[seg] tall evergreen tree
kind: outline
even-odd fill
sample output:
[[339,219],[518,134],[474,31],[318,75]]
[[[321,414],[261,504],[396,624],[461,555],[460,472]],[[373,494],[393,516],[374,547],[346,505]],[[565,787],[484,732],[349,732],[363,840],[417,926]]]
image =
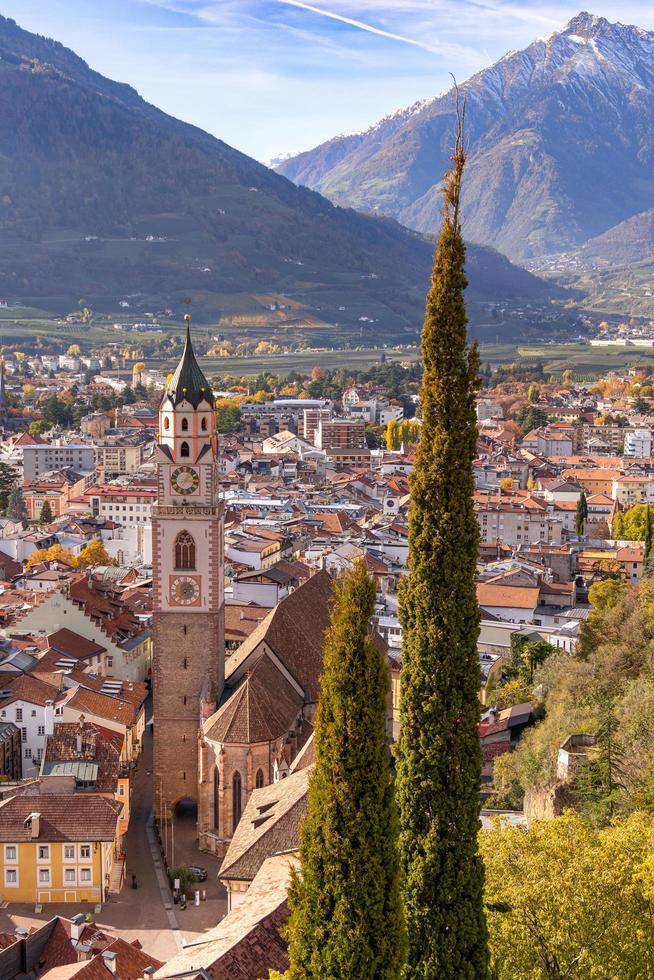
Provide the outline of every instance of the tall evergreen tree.
[[644,544],[644,576],[650,578],[654,573],[654,538],[652,526],[652,518],[650,505],[647,503]]
[[25,525],[27,521],[27,511],[21,487],[18,483],[15,483],[10,492],[8,497],[7,508],[6,512],[8,517],[16,521],[20,521]]
[[16,472],[12,467],[5,463],[0,463],[0,510],[6,510],[8,503],[9,497],[13,488],[17,483],[17,477]]
[[420,400],[423,422],[412,479],[409,542],[409,574],[399,599],[403,632],[401,720],[397,782],[404,903],[409,946],[404,978],[431,980],[481,980],[489,975],[487,933],[483,905],[483,869],[478,850],[481,759],[478,726],[480,677],[477,656],[479,617],[475,586],[479,534],[473,507],[473,463],[477,436],[475,402],[478,385],[478,350],[467,343],[465,303],[465,248],[461,232],[459,202],[465,155],[460,126],[450,174],[446,177],[442,228],[437,248],[422,335],[423,375]]
[[53,522],[54,518],[50,503],[47,499],[43,504],[39,517],[39,524],[43,525],[47,525]]
[[375,588],[361,563],[339,583],[326,636],[324,662],[315,730],[316,765],[310,781],[308,815],[301,830],[301,872],[293,878],[289,893],[291,916],[288,929],[290,968],[286,976],[295,980],[359,980],[397,980],[404,960],[405,943],[398,876],[397,827],[389,752],[386,743],[388,672],[383,657],[369,636],[369,622],[374,610]]
[[588,515],[588,508],[586,495],[584,491],[582,491],[577,502],[575,520],[575,528],[577,536],[582,537],[585,532],[585,527]]

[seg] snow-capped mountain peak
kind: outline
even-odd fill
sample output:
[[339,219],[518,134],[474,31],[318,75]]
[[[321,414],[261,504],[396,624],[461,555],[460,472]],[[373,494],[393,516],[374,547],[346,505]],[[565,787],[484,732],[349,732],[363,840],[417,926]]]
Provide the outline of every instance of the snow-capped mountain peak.
[[[654,33],[581,11],[558,31],[502,58],[461,85],[467,100],[466,116],[468,164],[464,198],[466,229],[469,238],[495,246],[517,260],[566,249],[652,206],[654,199]],[[389,115],[363,134],[325,144],[289,160],[279,168],[286,176],[328,195],[337,203],[389,214],[419,231],[432,231],[440,205],[438,178],[449,165],[455,121],[452,90]]]

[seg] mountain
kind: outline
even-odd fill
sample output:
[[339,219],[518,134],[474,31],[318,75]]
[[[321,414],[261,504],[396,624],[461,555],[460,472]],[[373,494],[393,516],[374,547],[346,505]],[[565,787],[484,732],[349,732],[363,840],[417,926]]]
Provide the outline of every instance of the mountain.
[[615,267],[640,262],[646,259],[654,259],[654,207],[619,223],[600,235],[590,239],[578,250],[572,253],[581,266]]
[[[478,73],[459,88],[465,97],[468,162],[463,193],[465,232],[469,239],[495,247],[514,260],[523,261],[546,254],[568,251],[652,206],[654,199],[654,34],[581,12],[562,30],[518,52],[510,52],[491,67]],[[390,115],[364,133],[335,139],[279,164],[278,170],[299,184],[310,186],[340,204],[391,216],[417,230],[432,229],[441,173],[448,165],[455,121],[452,91]]]
[[[132,87],[106,79],[60,43],[24,31],[11,20],[0,18],[0,296],[59,311],[76,305],[81,298],[100,310],[116,310],[120,302],[134,309],[155,309],[175,305],[189,292],[204,318],[241,317],[255,326],[262,312],[281,302],[300,323],[339,325],[340,332],[362,334],[362,317],[390,336],[415,331],[420,324],[434,243],[388,219],[367,216],[334,205],[316,192],[298,186],[204,132],[169,116],[144,101]],[[512,267],[503,257],[487,250],[471,249],[471,298],[484,301],[515,295],[546,302],[552,287]]]

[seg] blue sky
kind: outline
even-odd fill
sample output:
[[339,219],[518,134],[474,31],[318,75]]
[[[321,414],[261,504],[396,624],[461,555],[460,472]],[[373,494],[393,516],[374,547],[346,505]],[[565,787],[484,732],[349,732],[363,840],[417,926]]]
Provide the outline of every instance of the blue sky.
[[[101,73],[133,85],[143,96],[166,111],[199,126],[264,162],[280,154],[309,148],[336,134],[365,128],[390,111],[447,89],[450,71],[461,81],[511,50],[562,27],[581,7],[567,0],[315,0],[0,0],[0,12],[29,30],[54,37],[71,47]],[[654,30],[654,0],[626,0],[622,3],[597,1],[590,8],[591,12]]]

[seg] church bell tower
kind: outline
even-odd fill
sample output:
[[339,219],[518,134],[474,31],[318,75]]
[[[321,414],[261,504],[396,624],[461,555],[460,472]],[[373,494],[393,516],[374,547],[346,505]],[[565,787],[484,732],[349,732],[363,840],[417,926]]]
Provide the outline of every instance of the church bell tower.
[[159,438],[157,450],[158,498],[152,517],[153,555],[153,667],[155,812],[159,815],[165,803],[171,811],[181,799],[198,800],[198,733],[200,726],[201,698],[217,704],[224,685],[223,505],[220,497],[214,393],[195,359],[190,336],[190,314],[186,315],[186,344],[179,364],[166,385],[159,412]]

